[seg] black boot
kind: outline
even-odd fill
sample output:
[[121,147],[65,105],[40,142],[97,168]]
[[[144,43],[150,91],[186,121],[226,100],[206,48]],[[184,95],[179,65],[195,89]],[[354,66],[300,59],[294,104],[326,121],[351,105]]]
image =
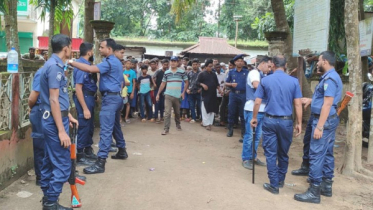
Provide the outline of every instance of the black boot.
[[111,143],[111,147],[116,147],[116,144],[113,140]]
[[86,181],[86,177],[78,174],[74,175],[77,176],[75,177],[83,181]]
[[294,170],[292,171],[292,175],[301,176],[308,176],[309,174],[310,169],[309,168],[309,164],[308,164],[304,162],[303,162],[300,168],[296,170]]
[[310,184],[310,186],[306,192],[302,194],[296,194],[294,195],[294,199],[298,201],[312,203],[320,203],[320,199],[321,185]]
[[43,210],[74,210],[71,208],[69,208],[61,206],[58,202],[53,203],[49,203],[47,202],[43,204]]
[[84,152],[86,156],[86,158],[90,159],[97,160],[97,156],[98,155],[94,154],[94,151],[92,147],[86,147],[84,150]]
[[241,127],[241,140],[240,138],[239,141],[241,143],[243,143],[243,141],[245,133],[245,129],[243,129],[243,131]]
[[105,172],[105,167],[106,159],[98,158],[96,162],[92,165],[88,167],[84,168],[83,172],[86,174],[90,174],[103,173]]
[[264,185],[263,183],[263,188],[268,191],[272,193],[273,194],[279,194],[279,188],[272,187],[269,183],[265,183]]
[[328,197],[332,197],[332,188],[333,180],[329,179],[323,178],[323,181],[321,183],[321,195]]
[[232,137],[233,135],[233,127],[230,123],[228,126],[228,130],[227,137]]
[[87,158],[86,157],[86,156],[84,152],[80,153],[77,153],[77,164],[80,165],[84,165],[88,166],[93,164],[95,162]]
[[43,195],[42,200],[39,201],[42,203],[42,207],[46,202],[47,204],[48,199],[45,195],[44,197]]
[[128,157],[128,155],[126,151],[126,148],[118,148],[119,150],[117,154],[111,156],[112,159],[127,159]]

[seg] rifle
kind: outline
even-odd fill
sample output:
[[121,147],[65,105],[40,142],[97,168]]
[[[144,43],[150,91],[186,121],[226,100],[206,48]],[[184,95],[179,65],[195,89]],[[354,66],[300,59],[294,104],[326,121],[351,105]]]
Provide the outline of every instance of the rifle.
[[85,185],[85,181],[83,181],[76,177],[76,172],[75,174],[76,168],[76,157],[77,149],[76,145],[77,141],[77,127],[76,123],[73,123],[73,126],[72,131],[70,136],[71,140],[70,153],[71,151],[71,173],[69,178],[68,181],[70,185],[71,191],[71,204],[73,208],[78,208],[82,206],[81,200],[78,193],[76,183],[81,185]]
[[346,91],[346,93],[343,99],[339,108],[338,107],[337,115],[339,116],[342,110],[345,109],[345,108],[351,99],[354,95],[354,94],[348,91]]
[[252,184],[256,183],[255,182],[255,127],[251,128],[253,129],[253,133],[252,148],[252,162],[253,166],[252,173]]

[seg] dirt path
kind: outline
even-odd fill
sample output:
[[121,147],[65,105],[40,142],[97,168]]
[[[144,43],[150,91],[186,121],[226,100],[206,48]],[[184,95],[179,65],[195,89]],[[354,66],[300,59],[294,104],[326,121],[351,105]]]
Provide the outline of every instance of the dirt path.
[[[351,209],[373,209],[373,184],[336,174],[335,183],[333,187],[334,193],[332,198],[323,197],[320,205],[300,203],[293,200],[294,193],[299,193],[305,191],[307,187],[306,178],[291,176],[290,171],[299,167],[301,161],[302,149],[301,139],[295,139],[290,150],[290,165],[285,187],[281,189],[279,195],[273,195],[263,189],[262,184],[268,181],[266,168],[256,167],[256,184],[251,184],[251,172],[241,166],[241,145],[238,141],[239,130],[235,130],[234,138],[225,137],[226,129],[219,127],[214,127],[212,132],[207,131],[198,124],[182,123],[183,131],[176,131],[174,121],[169,135],[165,136],[160,135],[163,125],[153,124],[149,122],[143,123],[133,120],[132,124],[127,124],[123,127],[129,155],[129,160],[108,160],[105,174],[91,175],[86,176],[88,180],[85,186],[79,186],[79,192],[82,198],[83,205],[82,209],[97,210],[117,210],[121,209],[140,210],[187,210],[212,209],[216,210],[269,209],[289,210],[316,209],[340,210]],[[28,210],[41,209],[40,200],[42,196],[40,188],[34,185],[35,176],[25,176],[0,193],[0,209],[9,210]],[[70,186],[66,184],[60,199],[61,204],[68,205],[70,201]],[[337,164],[338,167],[344,143],[337,143],[341,146],[336,148]],[[33,193],[30,197],[22,198],[16,195],[21,191],[25,191]],[[259,157],[264,161],[263,150],[260,146]],[[99,140],[98,134],[99,130],[95,131],[95,143]],[[27,180],[23,185],[20,180]]]

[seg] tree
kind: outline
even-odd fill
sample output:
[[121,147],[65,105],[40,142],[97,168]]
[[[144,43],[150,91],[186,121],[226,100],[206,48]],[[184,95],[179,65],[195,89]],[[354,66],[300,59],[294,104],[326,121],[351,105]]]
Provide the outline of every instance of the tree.
[[364,175],[372,176],[373,173],[363,168],[361,158],[362,160],[362,112],[361,108],[362,100],[361,96],[362,94],[362,79],[361,60],[359,42],[359,20],[358,16],[359,0],[345,0],[345,13],[344,18],[346,38],[347,51],[349,74],[349,82],[351,91],[354,92],[357,97],[353,97],[350,103],[348,115],[348,129],[345,149],[344,160],[341,169],[342,174],[358,176],[363,178],[372,179]]
[[72,8],[72,0],[30,0],[30,5],[34,5],[38,8],[41,8],[41,13],[40,18],[42,21],[46,19],[45,18],[48,12],[49,12],[49,32],[48,36],[50,37],[49,42],[49,46],[48,51],[50,57],[52,55],[51,38],[54,34],[60,33],[60,24],[54,24],[64,22],[70,29],[71,23],[71,21],[74,15]]
[[171,11],[172,14],[175,14],[176,22],[180,22],[179,21],[184,13],[189,11],[192,7],[194,5],[199,1],[197,0],[172,0],[172,4]]
[[13,47],[15,47],[16,51],[19,52],[19,71],[21,72],[23,71],[23,67],[21,57],[19,45],[18,29],[17,12],[17,0],[4,0],[0,7],[0,11],[4,14],[4,18],[6,37],[6,41],[8,50],[9,50]]
[[94,0],[85,0],[85,4],[84,21],[84,41],[91,43],[93,43],[93,29],[90,23],[90,21],[94,19]]

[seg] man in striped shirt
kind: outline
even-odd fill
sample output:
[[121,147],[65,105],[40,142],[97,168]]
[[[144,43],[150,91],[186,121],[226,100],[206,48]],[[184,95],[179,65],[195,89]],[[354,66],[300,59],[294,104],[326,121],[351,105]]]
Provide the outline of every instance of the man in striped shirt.
[[[164,132],[163,130],[162,135],[168,134],[171,121],[171,108],[173,108],[175,115],[175,121],[177,130],[181,132],[180,119],[180,97],[183,101],[185,92],[188,87],[188,78],[186,73],[184,69],[178,68],[178,57],[174,56],[170,60],[170,64],[171,68],[164,73],[164,76],[156,98],[157,101],[159,101],[159,95],[167,85],[165,93],[164,91],[165,97],[165,109]],[[184,88],[185,89],[181,90],[183,80],[185,83]]]

